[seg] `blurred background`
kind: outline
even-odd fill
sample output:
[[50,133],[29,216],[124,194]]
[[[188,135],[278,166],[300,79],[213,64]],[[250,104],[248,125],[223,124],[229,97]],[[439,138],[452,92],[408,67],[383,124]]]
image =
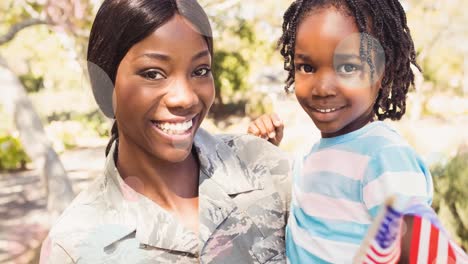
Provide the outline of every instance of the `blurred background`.
[[[85,64],[87,42],[91,24],[102,0],[0,0],[0,263],[38,263],[39,248],[51,225],[63,208],[93,179],[101,174],[104,163],[104,149],[109,137],[110,121],[104,117],[95,104],[87,78]],[[468,22],[468,0],[408,0],[403,2],[423,73],[417,75],[416,90],[409,93],[407,113],[401,121],[392,123],[422,156],[431,167],[435,183],[435,197],[433,206],[454,239],[466,249],[468,248],[468,89]],[[268,1],[214,0],[200,0],[212,20],[216,50],[214,70],[217,93],[215,105],[202,126],[214,133],[244,133],[251,119],[265,113],[276,112],[285,122],[285,135],[281,148],[292,153],[305,143],[319,138],[319,134],[292,96],[283,91],[285,76],[276,43],[281,33],[282,15],[291,1],[281,0]]]

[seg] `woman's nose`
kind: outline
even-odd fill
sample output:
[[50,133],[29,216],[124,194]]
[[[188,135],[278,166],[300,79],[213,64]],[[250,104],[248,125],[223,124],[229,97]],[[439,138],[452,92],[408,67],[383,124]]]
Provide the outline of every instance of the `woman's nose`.
[[170,87],[168,92],[165,97],[165,103],[168,108],[185,109],[189,109],[198,104],[199,99],[194,89],[190,84],[189,80],[185,79],[180,79],[175,81]]

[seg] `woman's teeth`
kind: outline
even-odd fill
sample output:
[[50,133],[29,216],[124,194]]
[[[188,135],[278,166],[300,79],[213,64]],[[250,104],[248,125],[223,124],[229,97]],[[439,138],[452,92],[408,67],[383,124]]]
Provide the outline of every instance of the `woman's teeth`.
[[193,124],[192,120],[191,120],[181,123],[177,123],[159,122],[155,123],[156,126],[164,132],[171,135],[178,135],[187,133],[191,128],[192,128]]

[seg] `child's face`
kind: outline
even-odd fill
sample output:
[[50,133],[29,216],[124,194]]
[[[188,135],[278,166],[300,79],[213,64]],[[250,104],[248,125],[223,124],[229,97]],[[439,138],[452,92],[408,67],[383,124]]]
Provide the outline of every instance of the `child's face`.
[[295,94],[300,104],[321,132],[322,137],[333,137],[345,134],[361,128],[373,118],[373,107],[380,85],[380,79],[372,84],[367,63],[362,63],[359,56],[360,40],[358,29],[353,18],[334,8],[330,7],[314,11],[302,20],[297,30],[294,62],[295,66]]

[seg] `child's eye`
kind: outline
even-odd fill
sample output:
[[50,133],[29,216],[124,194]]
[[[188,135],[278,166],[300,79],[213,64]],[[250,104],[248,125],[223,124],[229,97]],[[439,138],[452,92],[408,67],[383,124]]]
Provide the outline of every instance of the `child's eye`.
[[140,73],[140,77],[141,76],[146,79],[151,80],[158,80],[163,79],[165,78],[163,74],[155,70],[150,70]]
[[312,66],[308,64],[299,64],[296,66],[296,70],[299,71],[306,73],[311,73],[315,72],[315,68]]
[[198,69],[193,72],[193,76],[198,77],[203,77],[208,75],[211,71],[211,69],[207,67],[203,67]]
[[360,70],[360,66],[352,64],[342,64],[337,67],[337,72],[339,73],[346,74],[350,74],[355,72],[359,70]]

